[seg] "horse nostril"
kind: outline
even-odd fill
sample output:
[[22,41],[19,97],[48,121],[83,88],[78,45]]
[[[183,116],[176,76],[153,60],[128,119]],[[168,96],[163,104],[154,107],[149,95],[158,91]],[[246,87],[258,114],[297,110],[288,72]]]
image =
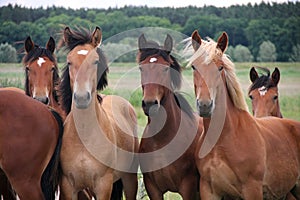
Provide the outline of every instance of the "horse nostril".
[[145,101],[143,99],[142,101],[142,107],[145,107],[146,105]]
[[44,104],[48,105],[49,103],[49,98],[47,97],[46,96]]

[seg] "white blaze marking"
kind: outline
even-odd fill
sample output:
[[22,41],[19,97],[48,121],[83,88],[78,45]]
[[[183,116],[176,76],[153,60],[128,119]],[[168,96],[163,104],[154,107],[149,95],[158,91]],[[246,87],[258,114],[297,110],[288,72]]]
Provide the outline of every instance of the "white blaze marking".
[[149,59],[151,60],[148,62],[152,63],[157,61],[157,58],[153,57]]
[[41,65],[46,62],[44,59],[45,58],[39,57],[39,60],[38,58],[37,63],[39,66],[39,67],[43,66]]
[[267,88],[264,86],[262,86],[262,87],[258,89],[260,96],[264,96],[267,92]]
[[76,53],[79,55],[87,55],[89,51],[87,50],[80,50]]

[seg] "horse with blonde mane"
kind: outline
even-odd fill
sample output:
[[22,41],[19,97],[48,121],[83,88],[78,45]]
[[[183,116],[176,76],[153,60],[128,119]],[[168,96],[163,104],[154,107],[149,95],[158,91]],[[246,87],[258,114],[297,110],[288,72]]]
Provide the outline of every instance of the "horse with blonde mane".
[[65,121],[65,128],[61,154],[61,162],[63,173],[61,187],[61,199],[78,199],[78,191],[87,190],[96,199],[106,200],[113,199],[121,199],[123,186],[125,195],[127,200],[135,200],[137,192],[137,176],[138,162],[135,154],[138,150],[137,127],[136,115],[134,109],[130,103],[121,97],[112,95],[98,95],[96,90],[102,90],[107,84],[107,76],[108,68],[106,59],[102,51],[99,47],[102,39],[102,30],[98,27],[91,33],[84,29],[76,30],[72,30],[67,26],[63,33],[63,39],[69,52],[67,56],[67,65],[64,70],[62,77],[61,89],[62,91],[62,106],[68,115]]
[[225,32],[219,37],[217,43],[210,39],[208,41],[202,40],[197,30],[192,33],[192,41],[190,45],[187,49],[193,49],[194,53],[190,59],[190,63],[194,70],[193,74],[196,98],[199,115],[203,117],[204,129],[204,134],[197,147],[196,154],[197,167],[200,174],[200,194],[202,200],[212,200],[221,199],[225,196],[238,197],[247,200],[278,199],[282,198],[291,191],[298,200],[300,196],[299,180],[300,174],[300,122],[288,119],[284,119],[272,117],[264,118],[255,118],[249,114],[240,84],[236,76],[234,65],[224,53],[228,45],[228,37]]

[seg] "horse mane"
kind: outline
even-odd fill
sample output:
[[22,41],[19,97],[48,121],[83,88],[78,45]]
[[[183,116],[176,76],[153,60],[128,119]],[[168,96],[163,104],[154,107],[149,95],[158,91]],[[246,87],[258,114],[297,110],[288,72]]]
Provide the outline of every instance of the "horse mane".
[[147,47],[150,47],[141,49],[137,56],[137,59],[138,63],[139,63],[146,59],[147,57],[157,55],[157,56],[161,56],[164,60],[170,63],[170,67],[174,70],[170,70],[171,82],[172,82],[173,90],[180,89],[182,80],[181,73],[181,68],[176,58],[167,51],[163,49],[157,43],[152,41],[148,41]]
[[184,97],[183,95],[176,91],[175,93],[174,91],[174,97],[179,108],[185,112],[191,119],[194,119],[194,113],[192,108],[188,102]]
[[254,68],[258,68],[264,71],[267,74],[261,74],[250,86],[248,92],[249,90],[248,94],[249,93],[254,90],[260,88],[264,86],[267,89],[274,87],[276,87],[276,86],[272,80],[271,81],[270,74],[270,70],[268,68],[264,67],[256,67]]
[[[71,109],[72,99],[72,92],[70,82],[69,69],[69,65],[67,64],[63,69],[61,85],[60,84],[60,89],[62,97],[62,106],[65,111],[68,115]],[[97,47],[96,51],[99,57],[99,61],[97,67],[97,90],[103,90],[108,84],[107,76],[108,70],[108,66],[106,57],[104,53],[101,49]],[[80,30],[79,28],[71,32],[72,33],[69,37],[70,41],[66,44],[66,49],[69,52],[73,49],[78,45],[90,44],[91,42],[92,37],[92,33],[90,32],[86,29],[81,28]],[[99,102],[101,103],[101,98],[98,97]]]
[[[236,75],[234,63],[230,60],[228,56],[219,49],[217,47],[217,43],[213,40],[211,38],[207,38],[207,40],[202,40],[199,49],[190,57],[188,65],[189,65],[200,57],[204,57],[205,55],[204,61],[207,65],[214,61],[218,61],[221,60],[223,64],[223,66],[225,73],[225,80],[229,96],[231,99],[235,107],[242,110],[248,111],[248,107],[246,103],[242,89],[239,81]],[[192,43],[190,43],[192,42],[188,43],[185,49],[186,52],[190,52],[193,50]],[[190,41],[192,41],[191,37]]]
[[[26,54],[25,55],[22,60],[23,66],[27,66],[27,65],[40,57],[47,57],[51,61],[54,63],[53,80],[53,88],[52,94],[54,98],[54,99],[57,103],[59,102],[58,88],[60,81],[59,73],[58,70],[58,66],[56,58],[54,54],[49,50],[45,48],[35,45],[33,50],[32,50]],[[25,68],[25,91],[26,95],[30,96],[29,81],[28,76],[28,72]]]

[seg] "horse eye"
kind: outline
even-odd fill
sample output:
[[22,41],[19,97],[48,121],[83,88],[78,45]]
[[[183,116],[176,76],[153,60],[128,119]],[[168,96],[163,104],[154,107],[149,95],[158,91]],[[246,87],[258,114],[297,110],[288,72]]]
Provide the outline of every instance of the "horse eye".
[[55,70],[54,66],[53,68],[52,66],[51,71],[54,72]]
[[224,67],[222,66],[221,66],[217,69],[220,71],[222,71]]
[[277,95],[273,97],[273,99],[274,101],[278,99],[278,96]]
[[25,69],[26,72],[29,72],[30,70],[28,66],[26,66]]
[[142,67],[139,67],[139,69],[142,73],[143,70]]
[[253,96],[251,95],[249,95],[249,97],[252,101],[253,100]]
[[191,66],[194,71],[195,69],[195,67],[193,65]]
[[99,60],[97,60],[93,63],[96,65],[100,64],[99,63]]

